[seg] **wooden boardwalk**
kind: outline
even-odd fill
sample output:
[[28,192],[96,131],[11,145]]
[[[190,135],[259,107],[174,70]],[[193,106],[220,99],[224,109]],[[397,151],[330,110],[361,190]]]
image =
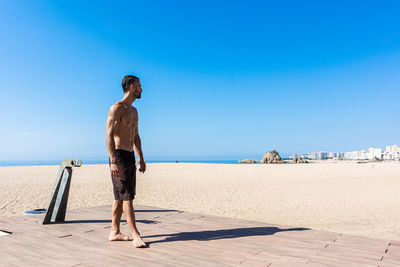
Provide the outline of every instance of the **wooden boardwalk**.
[[[303,228],[274,225],[259,222],[197,214],[175,210],[169,210],[146,206],[135,206],[138,226],[145,242],[149,244],[148,248],[140,249],[134,248],[131,242],[107,242],[110,225],[111,207],[105,206],[68,211],[66,223],[60,224],[42,225],[38,223],[44,215],[33,215],[0,219],[0,230],[12,232],[12,235],[0,236],[0,265],[5,266],[131,266],[229,266],[233,265],[256,266],[400,266],[400,242],[319,231]],[[125,233],[129,233],[127,224],[123,221],[121,230]]]

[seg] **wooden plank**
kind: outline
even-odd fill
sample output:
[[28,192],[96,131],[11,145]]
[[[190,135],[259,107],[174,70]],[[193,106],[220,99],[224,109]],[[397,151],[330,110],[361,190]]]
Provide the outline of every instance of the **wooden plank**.
[[360,256],[349,253],[342,253],[326,251],[322,251],[318,253],[318,256],[320,256],[327,259],[339,259],[344,261],[348,261],[350,263],[368,265],[374,266],[378,265],[379,261],[378,260],[370,259]]
[[[54,265],[61,266],[84,265],[100,265],[119,266],[128,263],[143,266],[161,265],[166,266],[191,266],[195,265],[224,266],[250,265],[255,266],[378,266],[388,266],[399,264],[400,260],[398,256],[400,247],[398,242],[313,230],[300,230],[296,227],[281,226],[223,217],[211,216],[137,205],[136,210],[137,223],[144,240],[150,245],[147,249],[134,249],[132,242],[107,242],[110,227],[111,210],[110,206],[105,206],[67,211],[67,223],[46,225],[36,224],[42,219],[40,215],[0,219],[0,229],[15,232],[9,236],[0,237],[0,259],[8,265]],[[121,226],[121,230],[127,234],[131,233],[125,221]]]
[[343,266],[350,267],[361,267],[359,266],[368,267],[376,267],[379,265],[377,264],[368,264],[357,262],[349,261],[345,259],[333,257],[313,256],[307,264],[311,266],[315,264],[324,266],[328,266],[343,267]]
[[351,253],[355,255],[363,256],[368,258],[376,260],[380,260],[385,253],[386,250],[378,250],[380,251],[372,250],[374,251],[369,250],[365,250],[362,248],[353,248],[355,247],[350,248],[343,246],[333,243],[335,244],[331,244],[325,248],[324,247],[324,251],[332,252],[345,253]]

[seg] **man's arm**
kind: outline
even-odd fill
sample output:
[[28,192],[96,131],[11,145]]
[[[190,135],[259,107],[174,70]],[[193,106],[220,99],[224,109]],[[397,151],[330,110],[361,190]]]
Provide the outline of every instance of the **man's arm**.
[[[140,162],[140,166],[139,171],[144,173],[146,169],[146,164],[144,160],[141,144],[141,141],[138,130],[138,122],[135,129],[135,130],[134,149],[139,158]],[[137,117],[138,119],[138,115],[136,110]]]
[[119,173],[118,166],[115,162],[117,161],[115,144],[114,135],[115,133],[118,129],[121,117],[121,110],[119,106],[120,105],[113,105],[110,109],[108,114],[106,130],[106,140],[107,148],[109,155],[111,163],[111,173],[113,176],[120,177]]

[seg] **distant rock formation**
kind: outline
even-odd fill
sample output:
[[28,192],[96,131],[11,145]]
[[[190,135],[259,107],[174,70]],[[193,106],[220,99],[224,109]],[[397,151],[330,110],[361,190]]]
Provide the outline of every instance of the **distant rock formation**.
[[256,163],[255,160],[251,159],[246,159],[238,161],[238,163]]
[[293,158],[293,163],[297,164],[302,163],[310,163],[304,158],[295,158],[294,160]]
[[275,164],[284,163],[284,162],[281,158],[279,154],[275,149],[264,154],[262,160],[259,162],[269,164]]

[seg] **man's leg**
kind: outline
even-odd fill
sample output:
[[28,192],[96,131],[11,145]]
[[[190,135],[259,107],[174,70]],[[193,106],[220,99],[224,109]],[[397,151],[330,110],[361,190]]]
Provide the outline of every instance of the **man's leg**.
[[123,200],[115,200],[113,204],[112,211],[112,230],[114,230],[118,232],[119,234],[120,230],[120,222],[123,210],[122,207]]
[[124,235],[120,232],[120,222],[123,210],[123,201],[121,200],[115,200],[112,209],[112,223],[109,237],[109,241],[129,241],[133,239],[129,237]]
[[132,236],[135,247],[144,247],[146,246],[145,242],[141,239],[140,234],[137,229],[136,225],[135,216],[135,212],[133,207],[132,200],[124,200],[123,203],[123,211],[126,217],[129,226],[132,232]]

